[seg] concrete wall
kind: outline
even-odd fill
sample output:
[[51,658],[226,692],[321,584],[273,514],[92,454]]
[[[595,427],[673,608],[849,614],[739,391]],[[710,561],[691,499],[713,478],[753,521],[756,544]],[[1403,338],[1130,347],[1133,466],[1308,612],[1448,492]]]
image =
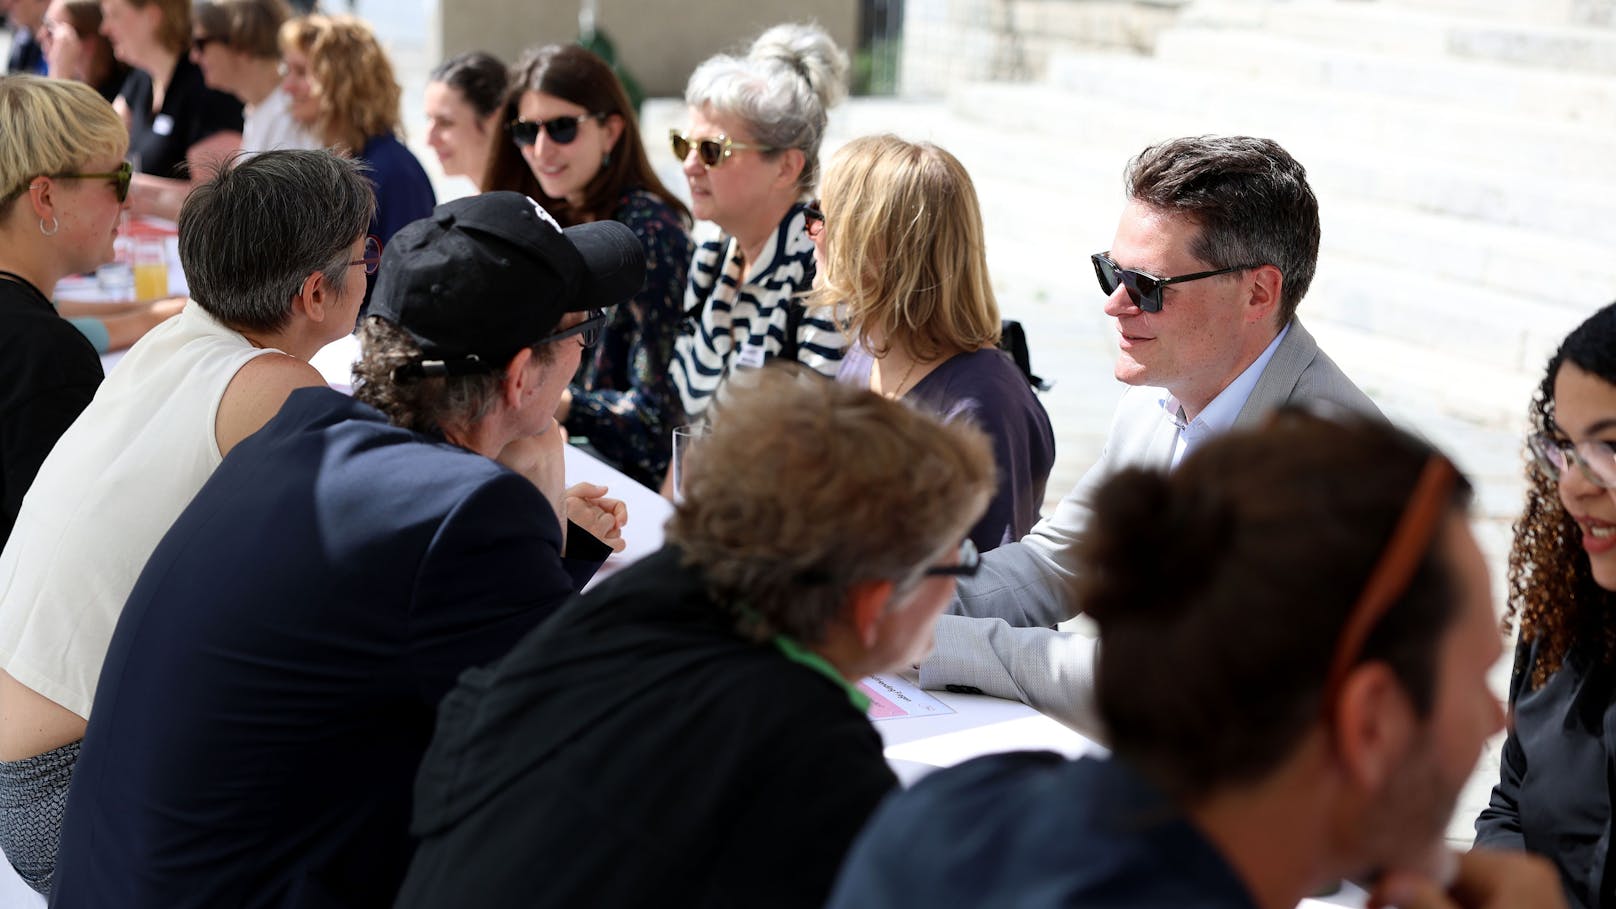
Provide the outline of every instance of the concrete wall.
[[[614,43],[620,59],[649,97],[682,95],[686,80],[695,66],[713,53],[736,48],[767,27],[784,21],[817,21],[850,55],[856,38],[858,7],[856,0],[705,0],[689,5],[650,3],[640,0],[600,0],[598,26]],[[570,0],[440,0],[437,58],[481,48],[512,62],[524,47],[547,43],[575,41],[578,34],[578,2]]]

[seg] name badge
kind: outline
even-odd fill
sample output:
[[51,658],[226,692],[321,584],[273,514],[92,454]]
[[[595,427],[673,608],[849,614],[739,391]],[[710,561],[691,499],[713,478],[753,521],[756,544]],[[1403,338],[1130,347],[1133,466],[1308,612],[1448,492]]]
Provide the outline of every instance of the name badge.
[[152,122],[152,131],[158,135],[166,137],[172,134],[174,127],[174,121],[171,116],[164,114],[159,114]]
[[765,363],[765,354],[762,344],[748,344],[743,347],[737,356],[736,361],[739,366],[749,368],[762,368]]

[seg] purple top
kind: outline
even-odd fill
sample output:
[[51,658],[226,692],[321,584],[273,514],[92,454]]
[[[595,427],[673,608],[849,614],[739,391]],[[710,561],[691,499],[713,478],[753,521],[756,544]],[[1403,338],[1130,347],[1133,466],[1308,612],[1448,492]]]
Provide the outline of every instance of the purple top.
[[[938,414],[947,422],[963,416],[987,434],[992,442],[998,477],[997,489],[985,513],[968,534],[979,550],[985,552],[1024,536],[1038,520],[1047,478],[1054,461],[1055,444],[1048,415],[1010,356],[998,348],[986,348],[973,352],[957,354],[936,367],[902,396],[905,401]],[[837,381],[868,388],[875,359],[861,341],[848,347],[837,374]]]

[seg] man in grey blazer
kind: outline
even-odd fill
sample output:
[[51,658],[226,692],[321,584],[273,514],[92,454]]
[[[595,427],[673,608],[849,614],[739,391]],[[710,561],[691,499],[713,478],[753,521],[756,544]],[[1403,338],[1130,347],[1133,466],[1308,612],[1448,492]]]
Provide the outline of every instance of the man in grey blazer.
[[[1173,465],[1205,439],[1235,427],[1251,426],[1282,403],[1320,403],[1378,415],[1375,405],[1338,369],[1294,316],[1315,272],[1320,231],[1317,202],[1301,165],[1272,140],[1243,137],[1194,137],[1152,145],[1130,162],[1127,174],[1128,200],[1110,250],[1092,257],[1110,316],[1116,321],[1120,348],[1114,376],[1127,385],[1100,459],[1053,512],[1020,541],[985,554],[979,575],[959,584],[959,599],[938,624],[935,651],[921,666],[921,685],[1019,699],[1090,735],[1104,737],[1093,702],[1093,670],[1097,641],[1087,634],[1058,632],[1049,627],[1082,611],[1074,589],[1075,543],[1088,521],[1090,492],[1123,466]],[[1173,571],[1173,540],[1140,540],[1160,553],[1162,571]]]

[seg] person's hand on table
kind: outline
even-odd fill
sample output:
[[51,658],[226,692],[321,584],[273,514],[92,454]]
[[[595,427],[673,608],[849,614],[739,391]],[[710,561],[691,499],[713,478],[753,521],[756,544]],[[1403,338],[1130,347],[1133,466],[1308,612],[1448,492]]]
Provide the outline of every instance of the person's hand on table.
[[1400,909],[1564,909],[1566,904],[1558,874],[1552,865],[1540,856],[1523,853],[1479,849],[1458,856],[1456,877],[1446,891],[1428,876],[1404,872],[1391,872],[1376,884],[1368,904],[1369,908],[1396,907]]
[[553,419],[545,430],[535,435],[519,438],[507,444],[495,460],[523,476],[535,485],[550,504],[560,523],[564,540],[567,518],[565,495],[565,458],[566,436],[565,432]]
[[622,528],[628,519],[627,508],[623,501],[606,497],[607,487],[584,482],[576,484],[566,490],[566,517],[607,545],[615,552],[622,552],[626,545],[621,534]]

